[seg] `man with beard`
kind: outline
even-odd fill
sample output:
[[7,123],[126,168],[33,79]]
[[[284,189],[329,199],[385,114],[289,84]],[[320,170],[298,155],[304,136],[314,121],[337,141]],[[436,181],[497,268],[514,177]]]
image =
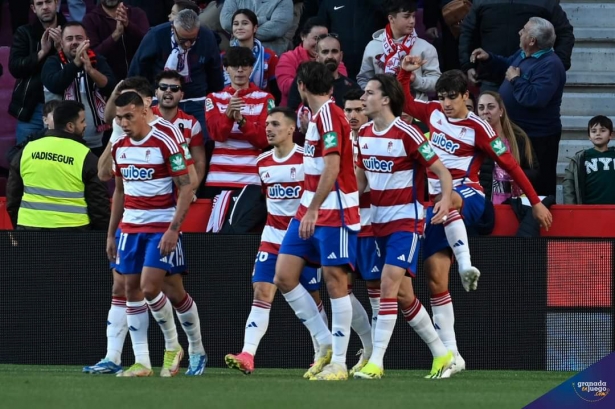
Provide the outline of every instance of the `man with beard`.
[[63,101],[53,112],[54,128],[48,130],[43,138],[32,141],[13,158],[7,188],[7,209],[14,227],[19,230],[90,230],[106,230],[110,218],[109,200],[106,188],[97,175],[97,159],[83,143],[83,138],[86,128],[86,117],[83,104],[73,101]]
[[45,101],[41,79],[41,73],[42,67],[47,57],[56,53],[56,48],[61,45],[61,30],[60,26],[66,23],[64,16],[56,12],[57,0],[30,0],[31,8],[37,18],[35,22],[21,26],[14,35],[9,60],[9,71],[16,80],[9,108],[9,114],[18,120],[16,134],[17,144],[23,143],[28,136],[43,129],[42,112]]
[[92,48],[96,53],[105,57],[117,79],[126,79],[130,64],[143,38],[149,29],[149,25],[145,12],[138,8],[125,6],[120,0],[101,0],[99,5],[85,16],[83,22]]
[[85,29],[81,23],[75,22],[69,22],[63,27],[62,36],[62,47],[58,54],[51,57],[46,61],[42,71],[41,77],[46,93],[46,100],[56,99],[73,100],[87,104],[85,111],[88,128],[84,136],[85,143],[99,157],[104,148],[102,141],[103,132],[111,127],[104,122],[104,110],[106,97],[110,95],[115,85],[115,79],[110,67],[103,56],[98,55],[90,49],[90,43],[87,37]]
[[[319,40],[316,46],[317,56],[316,61],[324,63],[333,74],[334,80],[332,92],[333,99],[340,108],[344,109],[344,95],[351,89],[360,89],[360,87],[352,80],[340,74],[338,69],[343,57],[343,53],[341,49],[341,44],[337,35],[333,33],[319,35]],[[302,103],[297,84],[295,79],[292,85],[289,94],[288,103],[288,107],[294,110],[298,109]]]

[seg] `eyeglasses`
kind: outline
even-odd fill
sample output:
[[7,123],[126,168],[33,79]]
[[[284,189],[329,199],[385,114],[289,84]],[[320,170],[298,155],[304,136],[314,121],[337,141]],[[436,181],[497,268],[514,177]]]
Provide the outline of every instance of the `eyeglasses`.
[[180,37],[174,27],[173,26],[173,31],[174,33],[178,44],[184,44],[189,43],[192,45],[194,45],[198,39],[199,38],[198,34],[196,37],[190,38],[184,38]]
[[182,87],[178,85],[174,85],[164,84],[162,83],[158,85],[158,88],[162,91],[167,91],[167,89],[171,89],[169,90],[174,93],[181,91]]
[[317,36],[317,40],[319,41],[325,38],[331,37],[330,38],[338,39],[339,41],[339,35],[336,33],[328,33],[326,34],[322,34]]

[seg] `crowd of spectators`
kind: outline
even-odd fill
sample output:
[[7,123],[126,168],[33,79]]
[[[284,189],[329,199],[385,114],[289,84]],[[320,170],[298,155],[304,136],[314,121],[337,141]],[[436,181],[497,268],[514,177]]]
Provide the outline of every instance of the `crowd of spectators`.
[[[496,130],[527,174],[539,195],[555,195],[558,152],[562,129],[560,109],[574,41],[573,29],[558,0],[474,0],[470,6],[468,1],[354,0],[144,0],[68,0],[63,13],[60,0],[44,0],[16,1],[8,0],[14,35],[7,69],[16,80],[8,112],[18,120],[14,143],[20,148],[45,133],[45,104],[53,100],[74,100],[84,105],[87,127],[82,140],[99,157],[110,139],[112,124],[105,120],[105,106],[116,85],[129,77],[145,77],[154,89],[161,72],[176,71],[183,80],[173,83],[181,94],[178,110],[197,119],[203,132],[203,144],[207,154],[207,167],[197,194],[221,200],[225,194],[259,182],[252,162],[267,146],[264,130],[265,112],[274,105],[288,106],[299,112],[298,130],[305,129],[310,116],[309,106],[299,97],[295,76],[300,63],[315,60],[326,65],[336,79],[330,97],[343,108],[343,97],[349,90],[361,90],[372,76],[381,73],[397,74],[404,55],[420,56],[424,63],[412,76],[411,91],[417,100],[435,99],[435,83],[445,70],[460,69],[466,73],[474,91],[467,104]],[[613,195],[591,193],[612,183],[600,173],[612,156],[612,149],[605,146],[612,135],[612,123],[603,116],[590,122],[587,133],[595,148],[577,154],[566,171],[565,191],[566,203],[615,203]],[[497,204],[523,194],[502,169],[486,161],[480,174],[488,198]],[[455,9],[456,21],[451,24],[451,9]]]

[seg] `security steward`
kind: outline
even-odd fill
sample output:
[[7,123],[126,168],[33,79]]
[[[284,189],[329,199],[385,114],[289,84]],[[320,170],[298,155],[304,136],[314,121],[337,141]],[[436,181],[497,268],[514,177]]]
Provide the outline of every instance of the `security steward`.
[[97,158],[82,141],[86,126],[84,105],[75,101],[64,101],[54,110],[53,117],[55,128],[48,130],[43,138],[29,142],[24,148],[12,161],[7,187],[7,211],[15,228],[20,230],[107,230],[110,216],[110,204],[106,186],[100,180],[97,175]]

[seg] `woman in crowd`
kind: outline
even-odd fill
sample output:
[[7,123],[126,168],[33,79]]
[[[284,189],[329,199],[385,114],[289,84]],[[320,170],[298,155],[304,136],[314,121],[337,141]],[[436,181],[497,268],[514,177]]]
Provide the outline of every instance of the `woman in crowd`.
[[[277,84],[281,93],[281,105],[286,107],[289,92],[293,81],[294,81],[298,67],[303,62],[315,60],[317,56],[316,47],[319,38],[324,35],[328,34],[327,23],[318,17],[314,17],[307,20],[300,34],[302,42],[296,48],[281,55],[275,71]],[[347,71],[342,61],[338,69],[341,75],[347,76]]]
[[[531,143],[526,133],[518,126],[509,119],[506,109],[499,93],[491,91],[484,91],[479,97],[477,111],[481,118],[488,122],[524,171],[529,180],[534,184],[539,175],[539,166],[534,154]],[[521,196],[523,193],[506,172],[491,160],[487,158],[483,163],[480,173],[480,183],[485,191],[486,197],[491,199],[494,204],[500,204],[509,198]]]

